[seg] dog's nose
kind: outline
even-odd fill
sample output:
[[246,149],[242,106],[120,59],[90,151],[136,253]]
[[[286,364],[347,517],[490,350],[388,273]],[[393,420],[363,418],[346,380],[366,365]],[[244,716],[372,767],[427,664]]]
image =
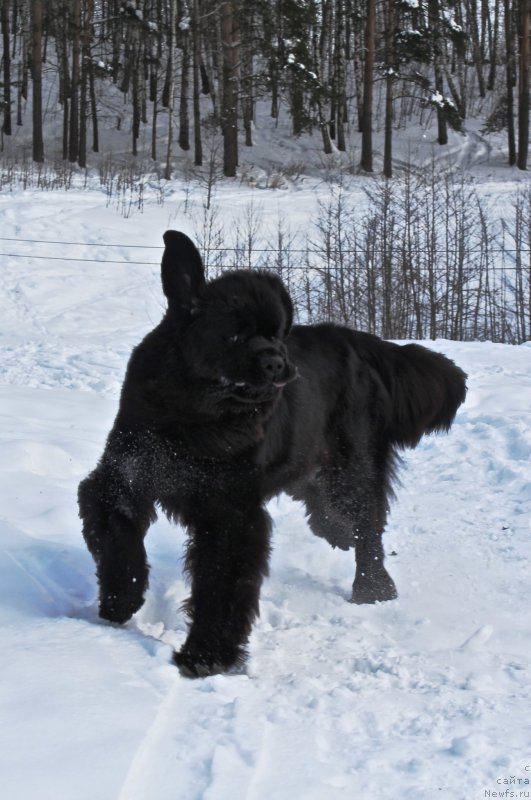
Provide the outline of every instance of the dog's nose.
[[260,359],[261,366],[269,381],[274,381],[278,379],[284,371],[285,363],[284,359],[282,356],[275,354],[263,354]]

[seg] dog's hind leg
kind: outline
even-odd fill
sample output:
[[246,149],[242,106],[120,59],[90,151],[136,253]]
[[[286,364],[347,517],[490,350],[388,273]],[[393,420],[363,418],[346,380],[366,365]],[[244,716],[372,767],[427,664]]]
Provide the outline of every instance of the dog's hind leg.
[[191,579],[191,594],[185,606],[191,622],[187,639],[180,652],[175,654],[174,660],[183,674],[189,677],[199,677],[224,671],[233,666],[241,666],[246,659],[246,646],[253,622],[259,612],[259,595],[263,577],[267,574],[271,523],[269,515],[258,503],[247,503],[238,497],[238,507],[226,499],[221,502],[209,502],[206,507],[197,503],[191,513],[181,514],[190,534],[186,564],[186,569]]
[[397,591],[393,580],[384,566],[384,550],[382,542],[383,529],[376,521],[373,525],[360,522],[355,528],[356,573],[352,589],[352,602],[358,604],[367,604],[391,600],[397,598]]
[[116,470],[102,465],[95,470],[79,485],[78,496],[80,516],[83,522],[83,535],[88,548],[96,563],[99,586],[99,616],[113,622],[124,623],[142,606],[148,583],[148,566],[144,543],[144,536],[150,524],[155,518],[154,504],[149,501],[116,474]]
[[356,556],[356,572],[352,592],[352,603],[366,604],[390,600],[398,597],[395,584],[385,568],[382,536],[385,526],[387,505],[383,481],[372,480],[367,472],[362,473],[357,469],[328,468],[320,473],[317,480],[307,485],[301,495],[306,505],[310,527],[315,534],[326,539],[332,546],[346,550],[354,547]]

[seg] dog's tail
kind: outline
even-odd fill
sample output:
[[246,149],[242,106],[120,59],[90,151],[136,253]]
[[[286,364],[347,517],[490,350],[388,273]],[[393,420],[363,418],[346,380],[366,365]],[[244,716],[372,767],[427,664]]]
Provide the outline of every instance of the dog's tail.
[[415,447],[424,434],[449,430],[459,406],[464,402],[466,394],[466,374],[451,360],[443,355],[416,344],[399,345],[381,340],[371,335],[356,332],[354,344],[358,355],[376,372],[384,386],[387,397],[388,434],[390,441],[401,447]]

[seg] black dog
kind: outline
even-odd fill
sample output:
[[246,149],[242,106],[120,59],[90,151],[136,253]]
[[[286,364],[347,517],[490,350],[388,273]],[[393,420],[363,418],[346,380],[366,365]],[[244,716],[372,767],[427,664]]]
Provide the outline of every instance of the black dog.
[[149,575],[143,539],[159,505],[169,517],[185,525],[189,533],[186,568],[191,580],[191,594],[185,606],[191,623],[186,643],[173,659],[186,676],[205,676],[243,663],[252,622],[258,614],[260,586],[267,573],[271,522],[263,504],[281,490],[306,503],[311,529],[335,547],[356,549],[356,572],[351,599],[357,604],[395,599],[396,588],[385,568],[382,540],[399,447],[415,447],[423,434],[448,429],[466,393],[465,374],[447,358],[415,344],[400,346],[332,324],[292,327],[292,303],[286,290],[275,274],[247,271],[229,272],[206,284],[201,258],[193,243],[183,234],[168,230],[164,237],[166,247],[162,262],[162,283],[169,307],[162,321],[134,350],[127,369],[118,414],[99,465],[79,486],[79,503],[85,540],[97,566],[100,594],[100,617],[123,624],[142,606]]

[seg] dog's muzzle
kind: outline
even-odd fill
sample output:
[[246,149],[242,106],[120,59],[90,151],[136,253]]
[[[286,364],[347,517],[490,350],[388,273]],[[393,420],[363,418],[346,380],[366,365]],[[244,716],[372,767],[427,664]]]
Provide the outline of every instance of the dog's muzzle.
[[285,385],[293,380],[297,377],[297,370],[289,359],[287,350],[283,343],[276,341],[273,346],[269,341],[266,347],[257,347],[255,353],[256,362],[260,372],[263,377],[264,383],[277,389],[282,389]]
[[267,381],[277,388],[282,388],[287,382],[286,358],[279,354],[266,353],[259,356],[259,365]]

